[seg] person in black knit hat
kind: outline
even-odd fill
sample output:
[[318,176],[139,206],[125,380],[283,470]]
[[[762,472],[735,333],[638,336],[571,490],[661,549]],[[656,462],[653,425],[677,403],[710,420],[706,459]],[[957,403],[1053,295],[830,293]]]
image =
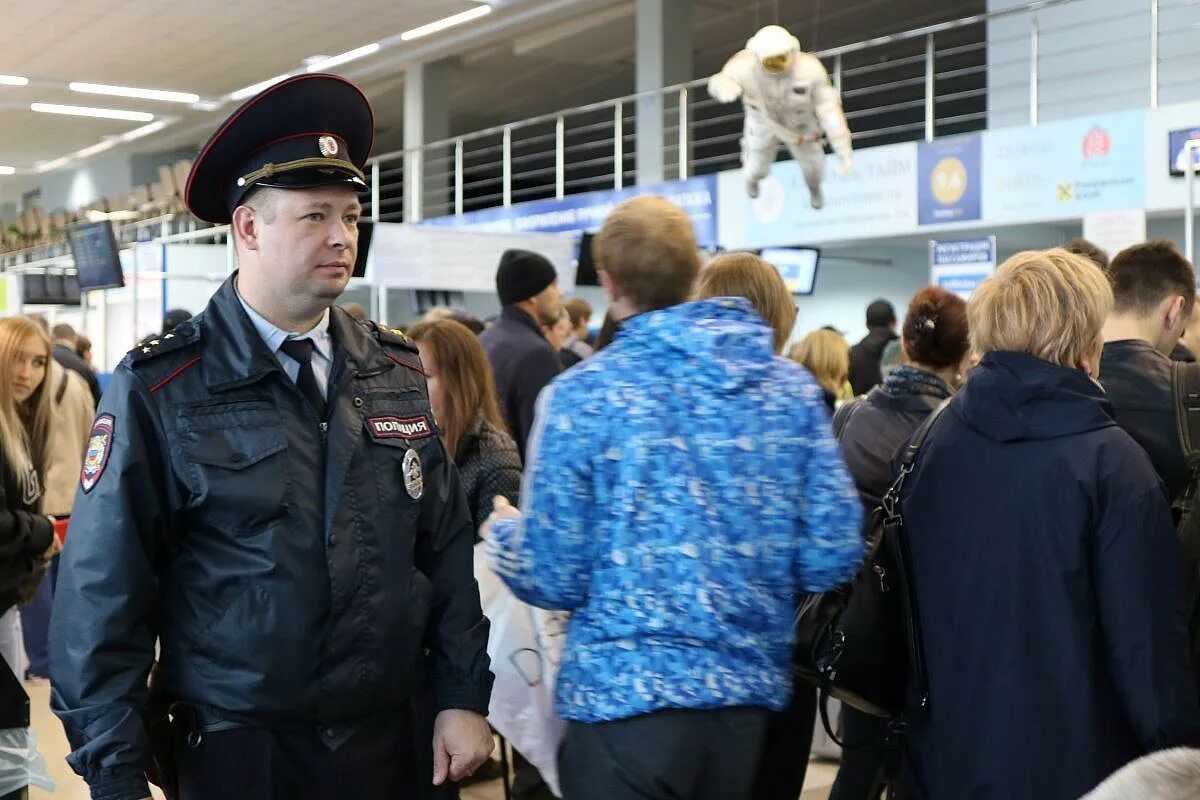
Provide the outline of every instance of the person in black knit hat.
[[535,402],[542,388],[560,372],[560,362],[540,330],[538,319],[556,310],[561,300],[556,269],[546,257],[528,250],[510,249],[503,253],[496,274],[497,293],[503,308],[497,322],[479,336],[491,364],[505,418],[524,462],[526,441],[532,428]]

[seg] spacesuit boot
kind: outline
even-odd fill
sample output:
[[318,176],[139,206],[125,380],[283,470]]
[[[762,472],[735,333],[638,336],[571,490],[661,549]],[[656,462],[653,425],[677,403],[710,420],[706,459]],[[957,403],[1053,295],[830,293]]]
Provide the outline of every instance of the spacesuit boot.
[[759,188],[760,180],[752,176],[748,176],[746,179],[746,189],[748,196],[752,199],[757,199],[760,191]]
[[824,200],[823,193],[819,185],[816,189],[810,187],[810,200],[812,208],[816,210],[822,209],[824,205]]

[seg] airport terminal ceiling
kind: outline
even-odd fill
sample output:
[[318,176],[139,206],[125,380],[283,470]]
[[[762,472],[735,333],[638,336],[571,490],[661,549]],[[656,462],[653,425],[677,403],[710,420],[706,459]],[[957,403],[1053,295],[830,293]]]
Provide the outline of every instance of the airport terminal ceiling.
[[[77,105],[126,110],[173,122],[130,148],[145,152],[196,147],[214,123],[232,107],[231,92],[299,68],[316,57],[340,54],[450,16],[491,5],[488,15],[447,31],[392,46],[335,70],[361,82],[375,101],[380,145],[386,150],[401,146],[404,67],[422,61],[449,59],[451,132],[456,133],[634,92],[635,3],[600,0],[496,0],[488,5],[474,0],[350,0],[333,6],[308,0],[161,0],[149,5],[110,0],[51,1],[19,0],[6,4],[3,20],[5,47],[0,57],[0,75],[28,77],[27,86],[0,82],[0,162],[26,172],[40,164],[44,172],[58,158],[144,127],[149,120],[109,120],[33,112],[30,103]],[[693,5],[695,76],[712,72],[761,25],[778,21],[794,30],[807,49],[820,49],[984,11],[984,2],[791,0],[697,0]],[[71,81],[199,94],[198,104],[77,93],[66,86]]]

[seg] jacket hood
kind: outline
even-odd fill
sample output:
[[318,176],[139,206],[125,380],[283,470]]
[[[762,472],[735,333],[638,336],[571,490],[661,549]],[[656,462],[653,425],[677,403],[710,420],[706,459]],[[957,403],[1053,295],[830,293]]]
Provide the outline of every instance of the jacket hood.
[[971,371],[965,386],[956,397],[952,406],[970,429],[991,440],[1001,442],[1050,439],[1087,432],[1115,425],[1112,408],[1101,386],[1080,370],[1066,368],[1023,353],[991,352]]
[[758,316],[747,299],[735,297],[722,297],[687,303],[631,317],[624,322],[616,341],[620,346],[661,361],[664,371],[678,364],[688,372],[689,378],[712,391],[735,392],[745,386],[760,382],[772,367],[775,358],[773,330]]

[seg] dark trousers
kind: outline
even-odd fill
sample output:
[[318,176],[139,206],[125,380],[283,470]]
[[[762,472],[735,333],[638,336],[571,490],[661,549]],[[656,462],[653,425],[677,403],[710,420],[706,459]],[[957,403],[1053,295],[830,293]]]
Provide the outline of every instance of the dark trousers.
[[59,561],[59,556],[55,555],[49,563],[46,575],[32,600],[20,610],[24,644],[29,663],[28,668],[29,673],[45,677],[49,676],[48,631]]
[[328,749],[317,728],[284,730],[246,728],[202,733],[198,743],[184,730],[176,730],[175,746],[180,800],[216,800],[250,798],[261,800],[406,800],[429,797],[431,786],[417,778],[420,773],[412,753],[412,721],[407,717],[365,727],[336,750]]
[[767,722],[767,711],[759,708],[730,708],[705,710],[664,710],[619,721],[591,724],[570,722],[559,752],[559,769],[565,800],[749,800]]
[[879,800],[884,789],[885,745],[888,724],[886,720],[859,711],[847,705],[842,705],[842,738],[847,746],[843,748],[839,770],[830,795],[830,800]]
[[812,742],[817,708],[816,703],[816,689],[799,681],[789,707],[782,712],[771,712],[768,718],[764,743],[754,782],[753,800],[798,800],[804,785]]
[[554,796],[545,782],[538,769],[514,749],[513,754],[513,780],[511,793],[513,800],[554,800]]

